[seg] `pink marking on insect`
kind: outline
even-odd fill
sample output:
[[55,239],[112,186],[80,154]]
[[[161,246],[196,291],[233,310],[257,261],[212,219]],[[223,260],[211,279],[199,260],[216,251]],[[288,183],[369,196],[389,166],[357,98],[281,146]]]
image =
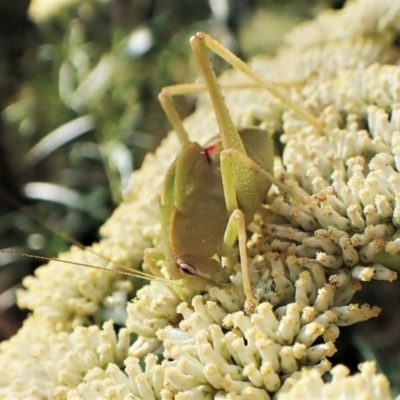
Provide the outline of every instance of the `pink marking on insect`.
[[221,152],[222,148],[222,144],[221,140],[219,136],[218,136],[211,139],[207,142],[203,148],[208,160],[210,164],[219,164],[219,156]]

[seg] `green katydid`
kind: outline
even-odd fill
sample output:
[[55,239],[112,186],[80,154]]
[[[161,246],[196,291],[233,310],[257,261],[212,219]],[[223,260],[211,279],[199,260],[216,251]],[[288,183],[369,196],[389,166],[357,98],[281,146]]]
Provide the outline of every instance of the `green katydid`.
[[[246,309],[251,313],[256,303],[251,287],[247,265],[246,252],[246,227],[252,220],[272,182],[297,200],[299,196],[271,174],[273,163],[273,149],[271,137],[268,133],[255,127],[237,130],[232,121],[224,101],[208,55],[208,47],[253,80],[254,84],[237,85],[233,84],[227,85],[228,89],[253,86],[265,88],[313,126],[321,130],[321,125],[309,112],[285,95],[274,85],[266,81],[250,69],[247,65],[214,39],[203,33],[199,33],[191,38],[191,45],[207,85],[180,85],[164,88],[159,95],[159,99],[179,138],[183,148],[177,158],[167,171],[161,198],[161,222],[164,234],[165,247],[163,256],[166,260],[167,273],[174,280],[182,279],[182,283],[190,288],[203,289],[228,282],[229,278],[228,273],[213,256],[228,256],[235,241],[238,236],[244,288],[247,300]],[[171,99],[172,95],[195,92],[205,88],[209,93],[215,110],[220,133],[214,140],[203,147],[196,143],[190,141]],[[151,267],[150,256],[145,254],[145,261],[155,276],[121,267],[121,273],[147,279],[157,279],[168,283],[160,272]],[[180,282],[168,282],[175,287]]]
[[269,91],[315,127],[321,128],[320,123],[309,112],[282,93],[272,84],[255,74],[248,66],[215,40],[203,33],[199,32],[191,38],[190,42],[205,81],[215,112],[220,132],[212,144],[207,144],[203,147],[196,143],[190,142],[170,96],[190,91],[189,87],[180,85],[179,89],[172,87],[164,88],[159,97],[162,105],[180,139],[183,149],[167,172],[161,199],[161,221],[164,234],[166,265],[168,273],[172,279],[184,279],[187,285],[198,288],[225,283],[228,279],[227,273],[212,256],[228,256],[234,242],[238,236],[244,289],[246,296],[246,310],[251,313],[257,303],[251,288],[246,256],[246,226],[252,222],[255,213],[260,207],[272,182],[293,197],[300,197],[272,175],[273,161],[273,146],[271,136],[264,131],[257,128],[246,128],[238,131],[232,121],[222,96],[208,53],[208,47]]

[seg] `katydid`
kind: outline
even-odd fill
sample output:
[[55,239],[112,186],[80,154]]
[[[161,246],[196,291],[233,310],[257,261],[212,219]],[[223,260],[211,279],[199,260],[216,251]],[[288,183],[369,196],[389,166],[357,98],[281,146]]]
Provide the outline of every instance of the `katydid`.
[[[179,138],[183,148],[166,173],[161,197],[160,212],[165,245],[163,257],[166,261],[166,270],[173,281],[169,281],[158,271],[151,266],[149,253],[145,254],[145,261],[155,276],[119,266],[121,273],[145,279],[161,280],[176,287],[182,283],[191,288],[204,290],[213,285],[220,285],[229,282],[229,274],[214,257],[227,257],[228,261],[234,243],[238,237],[244,289],[246,296],[246,310],[251,313],[257,303],[252,292],[247,264],[246,249],[246,227],[252,222],[254,215],[260,207],[271,185],[274,184],[295,199],[301,201],[298,195],[271,174],[273,166],[273,148],[271,136],[265,131],[255,127],[245,128],[237,130],[232,121],[224,101],[208,55],[207,47],[252,79],[255,83],[226,85],[226,89],[237,89],[243,87],[260,87],[269,91],[300,116],[317,129],[322,129],[319,121],[300,105],[295,103],[274,85],[256,74],[250,67],[209,36],[201,32],[191,37],[191,44],[206,84],[202,85],[180,85],[164,88],[159,95],[159,99]],[[202,147],[197,143],[190,141],[171,99],[172,95],[194,92],[205,89],[209,92],[217,118],[220,134]]]
[[[186,132],[171,99],[171,95],[180,94],[175,87],[166,88],[160,93],[159,98],[164,109],[180,139],[183,149],[167,172],[161,199],[161,222],[164,235],[166,264],[167,272],[172,279],[185,279],[186,284],[196,288],[222,284],[229,280],[226,270],[212,257],[217,256],[229,256],[234,242],[238,237],[244,290],[246,297],[245,309],[251,314],[257,303],[252,291],[247,263],[246,248],[246,226],[252,222],[254,215],[261,205],[272,183],[276,185],[290,195],[298,199],[298,195],[271,174],[273,166],[273,146],[271,136],[266,132],[257,128],[246,128],[238,131],[233,123],[223,99],[208,53],[208,47],[272,93],[315,127],[321,128],[319,122],[306,110],[281,93],[276,87],[257,75],[244,63],[211,37],[200,32],[191,38],[190,43],[203,76],[214,108],[220,133],[214,140],[213,144],[207,144],[203,147],[195,142],[190,142]],[[188,87],[180,85],[182,92],[189,92]]]

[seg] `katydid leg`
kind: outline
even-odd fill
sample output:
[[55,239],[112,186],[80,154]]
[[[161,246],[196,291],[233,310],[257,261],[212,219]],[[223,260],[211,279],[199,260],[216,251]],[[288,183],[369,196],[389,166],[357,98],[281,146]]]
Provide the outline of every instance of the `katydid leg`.
[[279,90],[277,86],[270,82],[264,79],[254,71],[243,61],[235,55],[228,49],[210,36],[202,32],[199,32],[190,39],[191,43],[196,41],[200,41],[213,52],[217,54],[227,62],[253,80],[268,91],[275,97],[292,110],[300,117],[309,123],[309,124],[317,129],[323,129],[323,125],[306,109],[300,104],[295,102],[288,96]]
[[[208,88],[206,84],[186,84],[180,84],[164,87],[159,94],[158,99],[170,123],[177,135],[182,148],[190,141],[188,134],[184,126],[181,118],[174,104],[173,99],[174,96],[178,96],[199,93],[208,91]],[[254,88],[252,89],[259,88],[259,83],[220,83],[220,88],[224,90],[236,90]]]
[[230,157],[222,157],[223,152],[220,153],[220,161],[221,175],[224,193],[224,195],[227,211],[230,216],[235,210],[239,208],[238,205],[235,187],[234,182],[234,172],[232,163]]
[[181,119],[173,102],[172,98],[167,91],[165,87],[158,95],[158,99],[167,117],[175,131],[177,135],[182,148],[190,142],[187,132],[183,125],[182,119]]
[[[221,151],[221,171],[225,201],[228,212],[230,216],[224,236],[224,244],[226,253],[229,253],[229,249],[233,247],[236,238],[238,237],[240,258],[244,292],[246,296],[246,302],[245,309],[250,315],[257,305],[257,301],[253,294],[247,260],[247,255],[246,244],[247,242],[245,217],[242,211],[238,209],[236,194],[233,176],[233,165],[242,164],[243,167],[263,176],[267,180],[282,190],[296,200],[304,203],[304,199],[293,190],[276,178],[269,172],[265,170],[245,154],[235,149],[231,149]],[[229,267],[230,261],[228,255],[227,260]]]
[[[229,253],[229,249],[233,248],[234,243],[238,237],[241,269],[242,273],[243,287],[246,298],[245,310],[250,314],[254,312],[257,302],[253,294],[251,285],[248,265],[247,260],[247,254],[246,245],[247,241],[246,230],[246,223],[244,214],[238,207],[233,174],[233,166],[230,157],[222,157],[224,152],[221,152],[221,173],[226,207],[230,216],[224,236],[224,244],[227,255]],[[227,256],[228,267],[230,263],[229,255]]]
[[[197,34],[190,39],[191,45],[200,69],[208,87],[208,92],[214,107],[214,110],[220,132],[222,145],[223,149],[235,149],[245,154],[247,153],[236,127],[233,122],[223,98],[209,55],[204,36]],[[243,208],[255,212],[259,206],[258,201],[257,188],[254,173],[240,164],[236,165],[232,165],[234,182],[235,188],[239,202]]]
[[251,285],[250,276],[248,265],[246,245],[247,241],[246,230],[246,225],[244,215],[239,209],[235,209],[230,216],[224,237],[224,244],[227,249],[231,249],[237,238],[238,240],[243,287],[246,298],[245,309],[248,314],[252,314],[258,304],[258,300],[254,297]]
[[[246,155],[234,149],[229,149],[221,151],[221,166],[225,161],[227,159],[233,159],[237,162],[248,168],[258,174],[262,175],[267,180],[276,186],[299,203],[303,203],[308,200],[304,198],[297,193],[291,188],[282,182],[278,179],[272,174],[261,167],[254,161]],[[232,161],[229,162],[232,163]]]

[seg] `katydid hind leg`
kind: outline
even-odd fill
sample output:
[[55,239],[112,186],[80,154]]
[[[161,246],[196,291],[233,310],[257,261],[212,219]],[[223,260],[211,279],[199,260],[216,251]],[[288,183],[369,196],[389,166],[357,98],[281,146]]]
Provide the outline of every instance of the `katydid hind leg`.
[[[216,76],[210,59],[204,35],[197,34],[190,39],[191,45],[200,69],[205,80],[213,106],[221,136],[222,146],[224,150],[232,148],[246,155],[245,148],[236,127],[233,122],[226,105]],[[259,205],[257,191],[257,186],[254,173],[240,164],[232,164],[234,184],[239,203],[241,204],[242,208],[251,212],[255,212]]]
[[308,198],[305,198],[300,195],[293,189],[274,176],[272,173],[263,168],[256,162],[251,158],[234,149],[229,149],[221,151],[221,162],[226,159],[230,159],[232,163],[239,163],[258,174],[261,177],[258,179],[263,179],[269,182],[269,187],[272,183],[294,200],[300,203],[304,203],[307,202]]
[[[247,164],[243,162],[240,158],[238,159],[225,150],[222,150],[220,154],[220,163],[223,186],[227,210],[230,214],[236,209],[241,209],[245,216],[246,225],[250,224],[265,198],[268,191],[271,185],[271,180],[265,178],[265,176],[259,174],[255,171]],[[245,128],[239,129],[240,135],[246,150],[247,155],[239,152],[245,160],[250,159],[264,170],[268,176],[272,176],[273,164],[273,146],[271,134],[261,129],[255,128]],[[255,176],[256,186],[256,192],[251,191],[252,187],[242,186],[235,185],[234,176],[234,165],[240,165],[242,169],[248,170],[248,173]],[[247,196],[255,197],[253,202],[243,202],[243,198]],[[254,203],[253,207],[248,206]]]
[[254,71],[252,69],[248,64],[243,61],[215,39],[203,32],[199,32],[191,38],[191,43],[199,40],[212,51],[217,54],[236,69],[240,71],[269,92],[300,117],[316,129],[320,130],[324,128],[323,124],[304,107],[300,104],[294,101],[287,95],[283,92],[279,90],[278,86],[269,81],[266,80]]

